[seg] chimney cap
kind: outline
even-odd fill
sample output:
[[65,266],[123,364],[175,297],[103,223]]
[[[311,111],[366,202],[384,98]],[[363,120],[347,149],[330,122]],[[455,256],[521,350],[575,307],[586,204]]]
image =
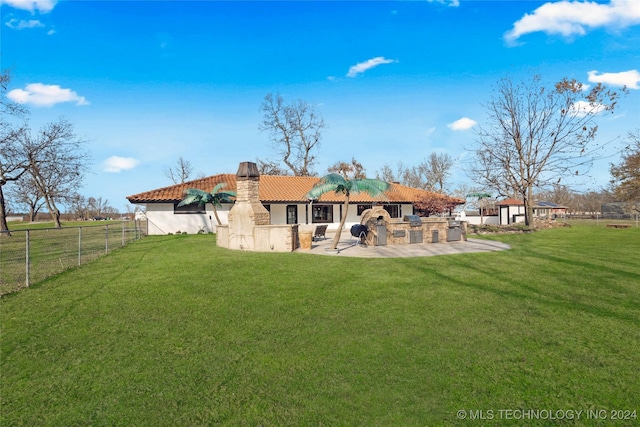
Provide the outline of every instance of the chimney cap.
[[259,177],[260,175],[257,165],[253,162],[240,162],[238,170],[236,176],[242,178],[246,178]]

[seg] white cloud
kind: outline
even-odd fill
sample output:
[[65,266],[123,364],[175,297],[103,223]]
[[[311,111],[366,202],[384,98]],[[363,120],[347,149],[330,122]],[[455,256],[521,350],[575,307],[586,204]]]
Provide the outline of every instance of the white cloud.
[[84,97],[80,96],[75,92],[69,89],[64,89],[57,85],[47,85],[40,83],[33,83],[27,85],[24,89],[15,89],[8,92],[7,97],[18,103],[29,104],[36,106],[52,106],[59,103],[70,102],[74,102],[78,105],[89,105],[89,102]]
[[427,1],[432,3],[434,2],[436,3],[449,4],[450,7],[458,7],[460,4],[459,0],[427,0]]
[[640,72],[636,69],[627,71],[615,73],[603,73],[598,75],[598,71],[595,70],[587,72],[589,76],[588,81],[594,83],[603,83],[615,86],[625,86],[631,89],[640,89]]
[[12,29],[19,30],[33,28],[44,27],[44,25],[41,21],[37,20],[19,20],[14,18],[6,22],[6,26]]
[[449,128],[455,131],[461,131],[468,130],[477,125],[476,121],[466,117],[457,120],[447,125]]
[[33,12],[37,11],[41,13],[47,13],[51,11],[55,6],[58,0],[0,0],[0,5],[5,4],[14,8],[28,11]]
[[118,173],[124,170],[129,170],[134,168],[141,162],[135,158],[127,157],[113,156],[106,159],[103,163],[103,168],[105,172],[114,173]]
[[428,129],[427,129],[426,133],[426,137],[428,138],[436,131],[436,127],[432,127]]
[[607,107],[601,104],[593,104],[589,102],[585,101],[578,101],[572,105],[570,113],[571,115],[579,117],[584,117],[590,114],[597,114],[606,110]]
[[395,60],[387,59],[381,56],[380,57],[376,57],[363,62],[357,64],[351,67],[350,68],[346,76],[349,77],[355,77],[359,74],[363,73],[368,70],[383,64],[393,63],[398,62]]
[[590,30],[603,27],[610,28],[623,28],[634,25],[640,24],[640,0],[612,0],[607,4],[584,1],[570,1],[564,0],[557,2],[544,4],[514,23],[513,29],[505,33],[504,39],[507,43],[514,44],[521,35],[537,32],[544,32],[548,34],[558,34],[564,37],[576,36],[583,36]]

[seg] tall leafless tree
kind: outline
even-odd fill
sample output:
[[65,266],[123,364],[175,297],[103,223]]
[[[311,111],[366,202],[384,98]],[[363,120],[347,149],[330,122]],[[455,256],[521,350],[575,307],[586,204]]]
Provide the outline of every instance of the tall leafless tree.
[[283,168],[279,162],[275,161],[256,159],[256,163],[258,167],[259,173],[262,175],[268,175],[285,176],[290,175],[290,170]]
[[570,207],[575,199],[577,193],[573,192],[568,186],[560,184],[553,184],[551,187],[535,193],[535,197],[536,201],[549,201],[563,206]]
[[193,167],[190,161],[187,160],[180,156],[179,158],[174,166],[164,169],[164,174],[175,184],[180,184],[189,181],[190,178],[193,172]]
[[312,166],[316,163],[316,152],[320,145],[323,130],[325,126],[323,119],[317,112],[313,105],[301,100],[291,104],[285,104],[284,99],[279,95],[266,94],[261,109],[263,113],[263,119],[259,127],[260,130],[268,132],[279,161],[282,161],[294,176],[313,176]]
[[89,209],[95,216],[99,217],[103,215],[107,210],[109,206],[109,201],[100,197],[89,197],[87,200],[87,204]]
[[68,198],[67,203],[69,209],[76,219],[80,220],[84,220],[88,219],[89,209],[90,209],[86,197],[78,193],[74,193]]
[[366,179],[366,171],[363,165],[354,158],[352,158],[351,162],[345,162],[341,161],[337,162],[328,168],[327,171],[329,173],[335,173],[339,174],[345,178],[350,180],[357,179]]
[[26,173],[9,189],[8,195],[10,199],[19,206],[26,207],[28,210],[29,221],[31,222],[35,221],[40,209],[44,208],[45,202],[42,195],[37,188],[33,179],[30,174]]
[[376,172],[376,178],[387,182],[394,183],[401,183],[401,179],[405,168],[402,162],[398,162],[395,172],[389,163],[385,163],[380,170]]
[[383,165],[382,169],[375,174],[380,178],[390,182],[399,182],[407,186],[431,191],[444,192],[447,180],[451,173],[451,169],[454,164],[454,160],[449,154],[445,153],[440,154],[436,153],[431,153],[428,158],[417,165],[409,167],[399,162],[395,172],[389,164]]
[[0,75],[0,235],[9,234],[6,218],[6,207],[4,193],[4,188],[8,183],[17,181],[26,173],[28,166],[28,159],[24,152],[20,146],[20,139],[27,129],[27,119],[28,111],[21,105],[10,100],[5,96],[11,79],[9,71],[4,70]]
[[628,133],[627,138],[627,146],[625,147],[621,161],[618,165],[611,165],[610,171],[613,179],[612,182],[615,194],[618,199],[622,201],[640,201],[640,128]]
[[60,212],[57,205],[65,202],[81,185],[91,157],[84,147],[84,142],[75,135],[73,125],[62,117],[55,122],[46,124],[35,136],[25,132],[22,139],[22,146],[28,157],[28,172],[32,177],[36,187],[43,196],[56,228],[61,227]]
[[426,161],[426,166],[425,170],[426,180],[437,192],[444,192],[447,180],[451,174],[451,169],[454,164],[454,160],[452,156],[447,153],[434,153],[436,152],[430,154],[429,158]]
[[533,196],[535,188],[543,188],[555,183],[559,183],[568,177],[586,173],[599,153],[599,147],[594,141],[597,129],[596,117],[613,112],[620,94],[599,83],[586,92],[581,83],[566,78],[548,88],[538,75],[517,85],[509,78],[501,79],[491,100],[486,106],[488,113],[488,123],[477,131],[477,141],[474,147],[475,162],[470,171],[477,183],[492,188],[503,194],[515,193],[523,200],[525,208],[525,223],[533,228]]

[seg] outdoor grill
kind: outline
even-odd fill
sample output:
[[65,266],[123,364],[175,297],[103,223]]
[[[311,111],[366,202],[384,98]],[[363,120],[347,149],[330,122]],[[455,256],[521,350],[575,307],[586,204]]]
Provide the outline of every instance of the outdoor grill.
[[351,227],[350,231],[351,235],[360,239],[360,243],[363,244],[365,243],[366,235],[367,237],[368,227],[365,225],[360,224],[356,224]]
[[356,224],[351,227],[350,231],[352,236],[357,237],[361,237],[366,234],[368,230],[367,226],[359,224]]
[[420,217],[416,215],[406,215],[403,217],[403,221],[408,222],[411,227],[418,227],[422,226],[422,221]]
[[461,221],[452,220],[448,221],[447,241],[459,241],[461,240],[462,230],[461,225]]

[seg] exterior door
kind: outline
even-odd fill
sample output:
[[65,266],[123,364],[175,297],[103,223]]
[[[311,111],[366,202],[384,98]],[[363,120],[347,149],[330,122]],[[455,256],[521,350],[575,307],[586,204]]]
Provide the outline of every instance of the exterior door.
[[288,224],[297,224],[298,222],[297,209],[297,205],[287,205],[286,209],[287,223]]

